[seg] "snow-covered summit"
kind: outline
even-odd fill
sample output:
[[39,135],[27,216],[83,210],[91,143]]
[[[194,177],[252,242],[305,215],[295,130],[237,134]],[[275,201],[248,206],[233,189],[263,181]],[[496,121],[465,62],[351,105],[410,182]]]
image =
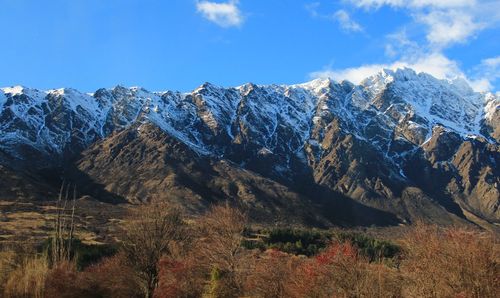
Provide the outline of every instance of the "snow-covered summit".
[[325,133],[333,121],[337,121],[343,131],[386,151],[395,137],[406,139],[417,147],[429,139],[434,126],[443,126],[463,136],[480,135],[495,143],[499,141],[487,132],[495,129],[500,101],[498,96],[491,93],[474,93],[464,80],[439,80],[427,74],[416,72],[410,69],[384,70],[362,81],[359,86],[348,82],[336,82],[330,79],[318,79],[307,83],[287,86],[246,84],[235,88],[224,88],[206,83],[189,93],[171,92],[152,92],[139,87],[126,88],[119,86],[109,89],[100,89],[90,95],[68,88],[43,91],[18,86],[0,89],[0,147],[9,152],[18,150],[20,144],[48,154],[61,154],[67,151],[77,151],[95,141],[139,122],[151,122],[201,153],[218,155],[227,153],[230,146],[244,146],[258,153],[262,148],[279,156],[299,155],[308,147],[316,147],[321,143]]

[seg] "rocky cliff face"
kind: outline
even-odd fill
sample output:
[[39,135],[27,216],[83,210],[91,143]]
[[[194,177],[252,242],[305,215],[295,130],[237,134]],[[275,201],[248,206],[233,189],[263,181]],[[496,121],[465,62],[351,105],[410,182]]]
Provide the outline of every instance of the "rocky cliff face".
[[499,167],[500,98],[496,95],[475,93],[462,80],[444,81],[406,69],[395,71],[385,70],[358,85],[328,80],[316,80],[305,84],[286,86],[260,86],[249,84],[234,88],[221,88],[207,83],[190,93],[152,92],[139,88],[101,89],[90,95],[70,89],[42,91],[19,87],[1,89],[0,97],[0,159],[7,167],[68,168],[64,175],[71,175],[83,185],[99,184],[108,193],[130,201],[142,200],[168,193],[194,210],[202,209],[209,202],[218,198],[242,201],[262,218],[294,217],[325,223],[350,222],[338,209],[345,209],[354,223],[410,222],[420,218],[444,223],[465,220],[464,210],[490,222],[500,222]]

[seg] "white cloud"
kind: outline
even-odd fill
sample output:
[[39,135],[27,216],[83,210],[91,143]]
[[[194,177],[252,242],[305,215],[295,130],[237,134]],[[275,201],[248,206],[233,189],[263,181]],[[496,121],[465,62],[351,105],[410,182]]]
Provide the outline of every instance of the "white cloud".
[[500,67],[500,56],[495,57],[486,59],[483,59],[481,63],[484,66],[489,67],[496,68]]
[[380,71],[385,68],[391,68],[387,65],[383,64],[372,64],[368,65],[364,65],[359,67],[355,67],[342,69],[332,69],[328,68],[323,70],[310,73],[310,77],[313,79],[322,78],[330,78],[337,81],[341,81],[346,80],[351,82],[355,84],[359,84],[363,80],[368,77]]
[[500,56],[490,57],[492,58],[483,59],[479,65],[475,67],[475,71],[474,78],[471,82],[471,84],[475,90],[484,91],[489,91],[493,90],[493,83],[500,79]]
[[364,29],[359,23],[352,19],[351,15],[345,10],[341,9],[332,14],[330,13],[328,14],[319,12],[319,8],[321,4],[320,2],[313,2],[306,5],[305,4],[305,8],[313,18],[319,18],[337,22],[342,30],[346,32],[363,32]]
[[352,19],[348,13],[344,10],[339,10],[334,13],[332,17],[338,22],[340,26],[344,31],[353,32],[362,32],[363,30],[362,26]]
[[480,78],[482,79],[472,80],[468,81],[472,89],[478,92],[485,92],[490,91],[494,88],[493,87],[491,83],[490,80],[489,80],[485,78]]
[[415,42],[409,39],[405,27],[399,31],[386,36],[387,42],[385,45],[385,53],[388,57],[393,58],[397,57],[400,53],[404,53],[405,56],[413,56],[415,57],[420,55],[423,51],[421,47]]
[[366,8],[379,8],[385,5],[395,7],[403,7],[420,8],[425,7],[448,8],[466,7],[476,4],[476,0],[350,0],[350,2],[354,3],[356,6]]
[[474,20],[471,14],[462,10],[436,10],[429,13],[419,13],[416,18],[418,22],[424,24],[428,27],[427,40],[433,45],[440,47],[444,47],[456,43],[464,43],[477,32],[486,27],[486,25],[480,22]]
[[[494,83],[500,80],[500,56],[483,59],[480,64],[466,72],[461,69],[458,62],[447,57],[443,51],[455,44],[467,42],[476,36],[482,30],[498,25],[500,21],[500,1],[495,0],[346,0],[356,7],[368,10],[380,8],[384,5],[408,12],[413,20],[410,24],[405,24],[396,32],[385,36],[385,53],[389,61],[383,63],[369,64],[341,69],[329,67],[322,70],[310,73],[311,78],[328,77],[338,81],[348,80],[356,84],[384,69],[412,68],[417,72],[423,72],[428,73],[439,79],[450,79],[461,78],[466,80],[475,91],[490,91],[494,89]],[[408,37],[406,28],[410,28],[413,33],[418,26],[423,27],[427,42],[419,43]]]
[[318,17],[321,15],[318,13],[318,9],[320,5],[320,2],[314,2],[305,5],[306,10],[309,12],[312,17]]
[[[398,10],[406,12],[411,16],[412,20],[409,24],[405,24],[394,33],[385,36],[385,54],[389,61],[381,63],[369,64],[342,69],[329,67],[309,74],[311,78],[328,77],[338,81],[345,80],[358,84],[366,78],[377,73],[383,69],[411,68],[418,72],[428,73],[439,79],[450,79],[461,78],[466,80],[475,91],[490,91],[494,89],[494,83],[500,81],[500,56],[493,57],[482,60],[480,64],[466,72],[461,69],[458,62],[449,58],[444,54],[444,50],[456,44],[468,42],[481,31],[500,24],[500,1],[496,0],[343,0],[352,3],[355,7],[367,10],[379,9],[383,6],[388,6]],[[406,28],[409,28],[411,33],[419,33],[414,30],[422,26],[427,40],[419,43],[408,36]],[[351,19],[348,14],[342,9],[336,18],[344,20],[347,25]],[[319,4],[315,3],[311,8],[317,14],[316,9]]]
[[238,7],[238,0],[234,0],[228,2],[220,3],[209,1],[200,1],[196,3],[197,11],[200,13],[207,19],[222,27],[229,27],[240,26],[243,22],[243,17],[239,8]]
[[415,58],[410,58],[407,60],[401,60],[386,64],[371,64],[363,65],[359,67],[355,67],[343,69],[326,69],[314,72],[310,74],[311,78],[324,78],[328,77],[338,81],[347,80],[352,82],[358,84],[364,79],[379,72],[383,69],[390,69],[395,70],[399,68],[411,68],[418,72],[424,72],[430,74],[439,79],[453,79],[459,77],[465,78],[465,76],[455,61],[449,59],[440,53],[433,53]]
[[461,69],[457,62],[448,58],[440,52],[436,52],[428,54],[420,54],[417,56],[408,56],[391,63],[368,64],[357,67],[346,68],[342,69],[334,69],[330,67],[322,70],[313,72],[308,75],[312,78],[330,78],[338,81],[347,80],[357,84],[361,83],[365,78],[376,74],[384,69],[389,69],[393,70],[405,68],[410,68],[414,70],[418,73],[422,72],[427,73],[439,79],[447,79],[452,80],[457,78],[461,78],[466,80],[474,91],[479,92],[493,91],[493,83],[500,78],[500,56],[485,59],[477,66],[474,74],[468,76]]
[[434,46],[438,48],[443,48],[458,43],[465,43],[482,30],[492,26],[500,22],[500,1],[496,0],[389,0],[347,0],[358,8],[371,9],[378,9],[384,6],[403,9],[409,12],[414,19],[416,23],[424,25],[427,35],[427,40]]

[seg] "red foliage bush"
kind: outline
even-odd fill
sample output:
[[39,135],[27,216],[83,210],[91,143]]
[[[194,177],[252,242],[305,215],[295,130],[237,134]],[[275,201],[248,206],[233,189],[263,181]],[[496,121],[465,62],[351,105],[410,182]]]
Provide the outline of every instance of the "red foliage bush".
[[168,258],[161,258],[159,265],[159,283],[157,288],[154,293],[154,298],[183,297],[200,297],[203,291],[204,277],[203,273],[200,267],[196,265],[195,261],[191,259],[175,260]]
[[88,280],[80,273],[76,271],[76,266],[72,263],[66,262],[62,262],[50,270],[46,279],[45,290],[45,297],[75,298],[84,297],[102,297],[93,292]]
[[86,270],[82,272],[77,272],[74,264],[66,262],[59,264],[50,270],[46,280],[45,291],[45,297],[78,298],[108,297],[125,298],[141,297],[142,292],[131,269],[126,266],[122,256],[119,255],[105,259],[100,263],[90,267]]
[[332,243],[324,252],[313,258],[306,260],[297,268],[295,273],[288,286],[289,297],[399,297],[401,289],[397,272],[383,265],[375,264],[370,264],[367,259],[362,257],[359,253],[356,247],[349,243]]
[[103,297],[129,298],[136,297],[142,297],[142,293],[139,281],[138,281],[134,271],[128,266],[123,255],[119,254],[118,255],[105,259],[101,262],[95,265],[90,267],[82,273],[87,277],[87,279],[92,281],[92,285],[95,291],[99,293]]

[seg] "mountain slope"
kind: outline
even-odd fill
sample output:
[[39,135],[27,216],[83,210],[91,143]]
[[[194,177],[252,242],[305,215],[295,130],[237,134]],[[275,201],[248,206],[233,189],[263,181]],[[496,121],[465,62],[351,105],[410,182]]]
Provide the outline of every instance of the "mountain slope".
[[152,124],[140,124],[121,131],[93,145],[82,153],[73,170],[68,172],[68,176],[79,182],[80,177],[89,177],[104,187],[104,192],[95,192],[96,188],[89,189],[95,197],[103,198],[108,194],[118,195],[134,203],[138,203],[155,199],[166,200],[183,206],[194,213],[202,212],[212,203],[223,200],[229,200],[248,210],[251,217],[257,222],[264,224],[305,224],[319,226],[354,223],[362,225],[373,224],[395,224],[398,220],[390,214],[365,207],[332,192],[329,198],[330,213],[324,212],[325,204],[321,204],[316,198],[301,194],[286,186],[244,169],[229,161],[199,154]]
[[[253,196],[268,210],[273,197],[294,197],[294,210],[310,205],[327,205],[330,199],[344,196],[369,209],[378,209],[387,221],[394,215],[400,222],[410,222],[420,218],[449,222],[466,220],[464,211],[492,222],[500,222],[499,173],[499,113],[500,99],[498,95],[473,92],[464,80],[444,81],[407,69],[394,71],[384,70],[356,85],[328,80],[316,80],[305,84],[286,86],[260,86],[248,84],[235,88],[220,88],[207,83],[190,93],[168,92],[150,92],[141,88],[126,88],[100,89],[90,96],[71,89],[40,91],[19,87],[2,89],[0,93],[0,150],[4,151],[2,162],[13,167],[58,168],[73,168],[86,177],[80,182],[101,184],[108,192],[131,201],[150,197],[150,193],[185,192],[184,196],[194,200],[184,205],[194,209],[202,208],[213,197],[245,199],[229,191],[214,191],[213,187],[220,181],[244,179],[241,173],[252,173],[249,185],[258,185],[263,178],[280,190],[271,195]],[[145,142],[136,131],[142,127],[155,128],[165,135],[156,142]],[[134,176],[126,177],[128,170],[141,176],[142,181],[133,183]],[[165,155],[177,155],[179,146],[183,147],[183,154],[167,161]],[[123,183],[118,184],[108,179],[118,173]],[[156,147],[162,153],[161,158],[151,159]],[[270,218],[278,215],[280,211],[266,214]],[[129,144],[122,138],[134,135]],[[179,173],[189,178],[176,180]],[[293,214],[297,211],[289,210],[282,214]],[[223,160],[231,170],[221,166]],[[315,211],[307,209],[310,218]],[[201,179],[205,171],[212,173]],[[327,216],[317,220],[332,220]]]

